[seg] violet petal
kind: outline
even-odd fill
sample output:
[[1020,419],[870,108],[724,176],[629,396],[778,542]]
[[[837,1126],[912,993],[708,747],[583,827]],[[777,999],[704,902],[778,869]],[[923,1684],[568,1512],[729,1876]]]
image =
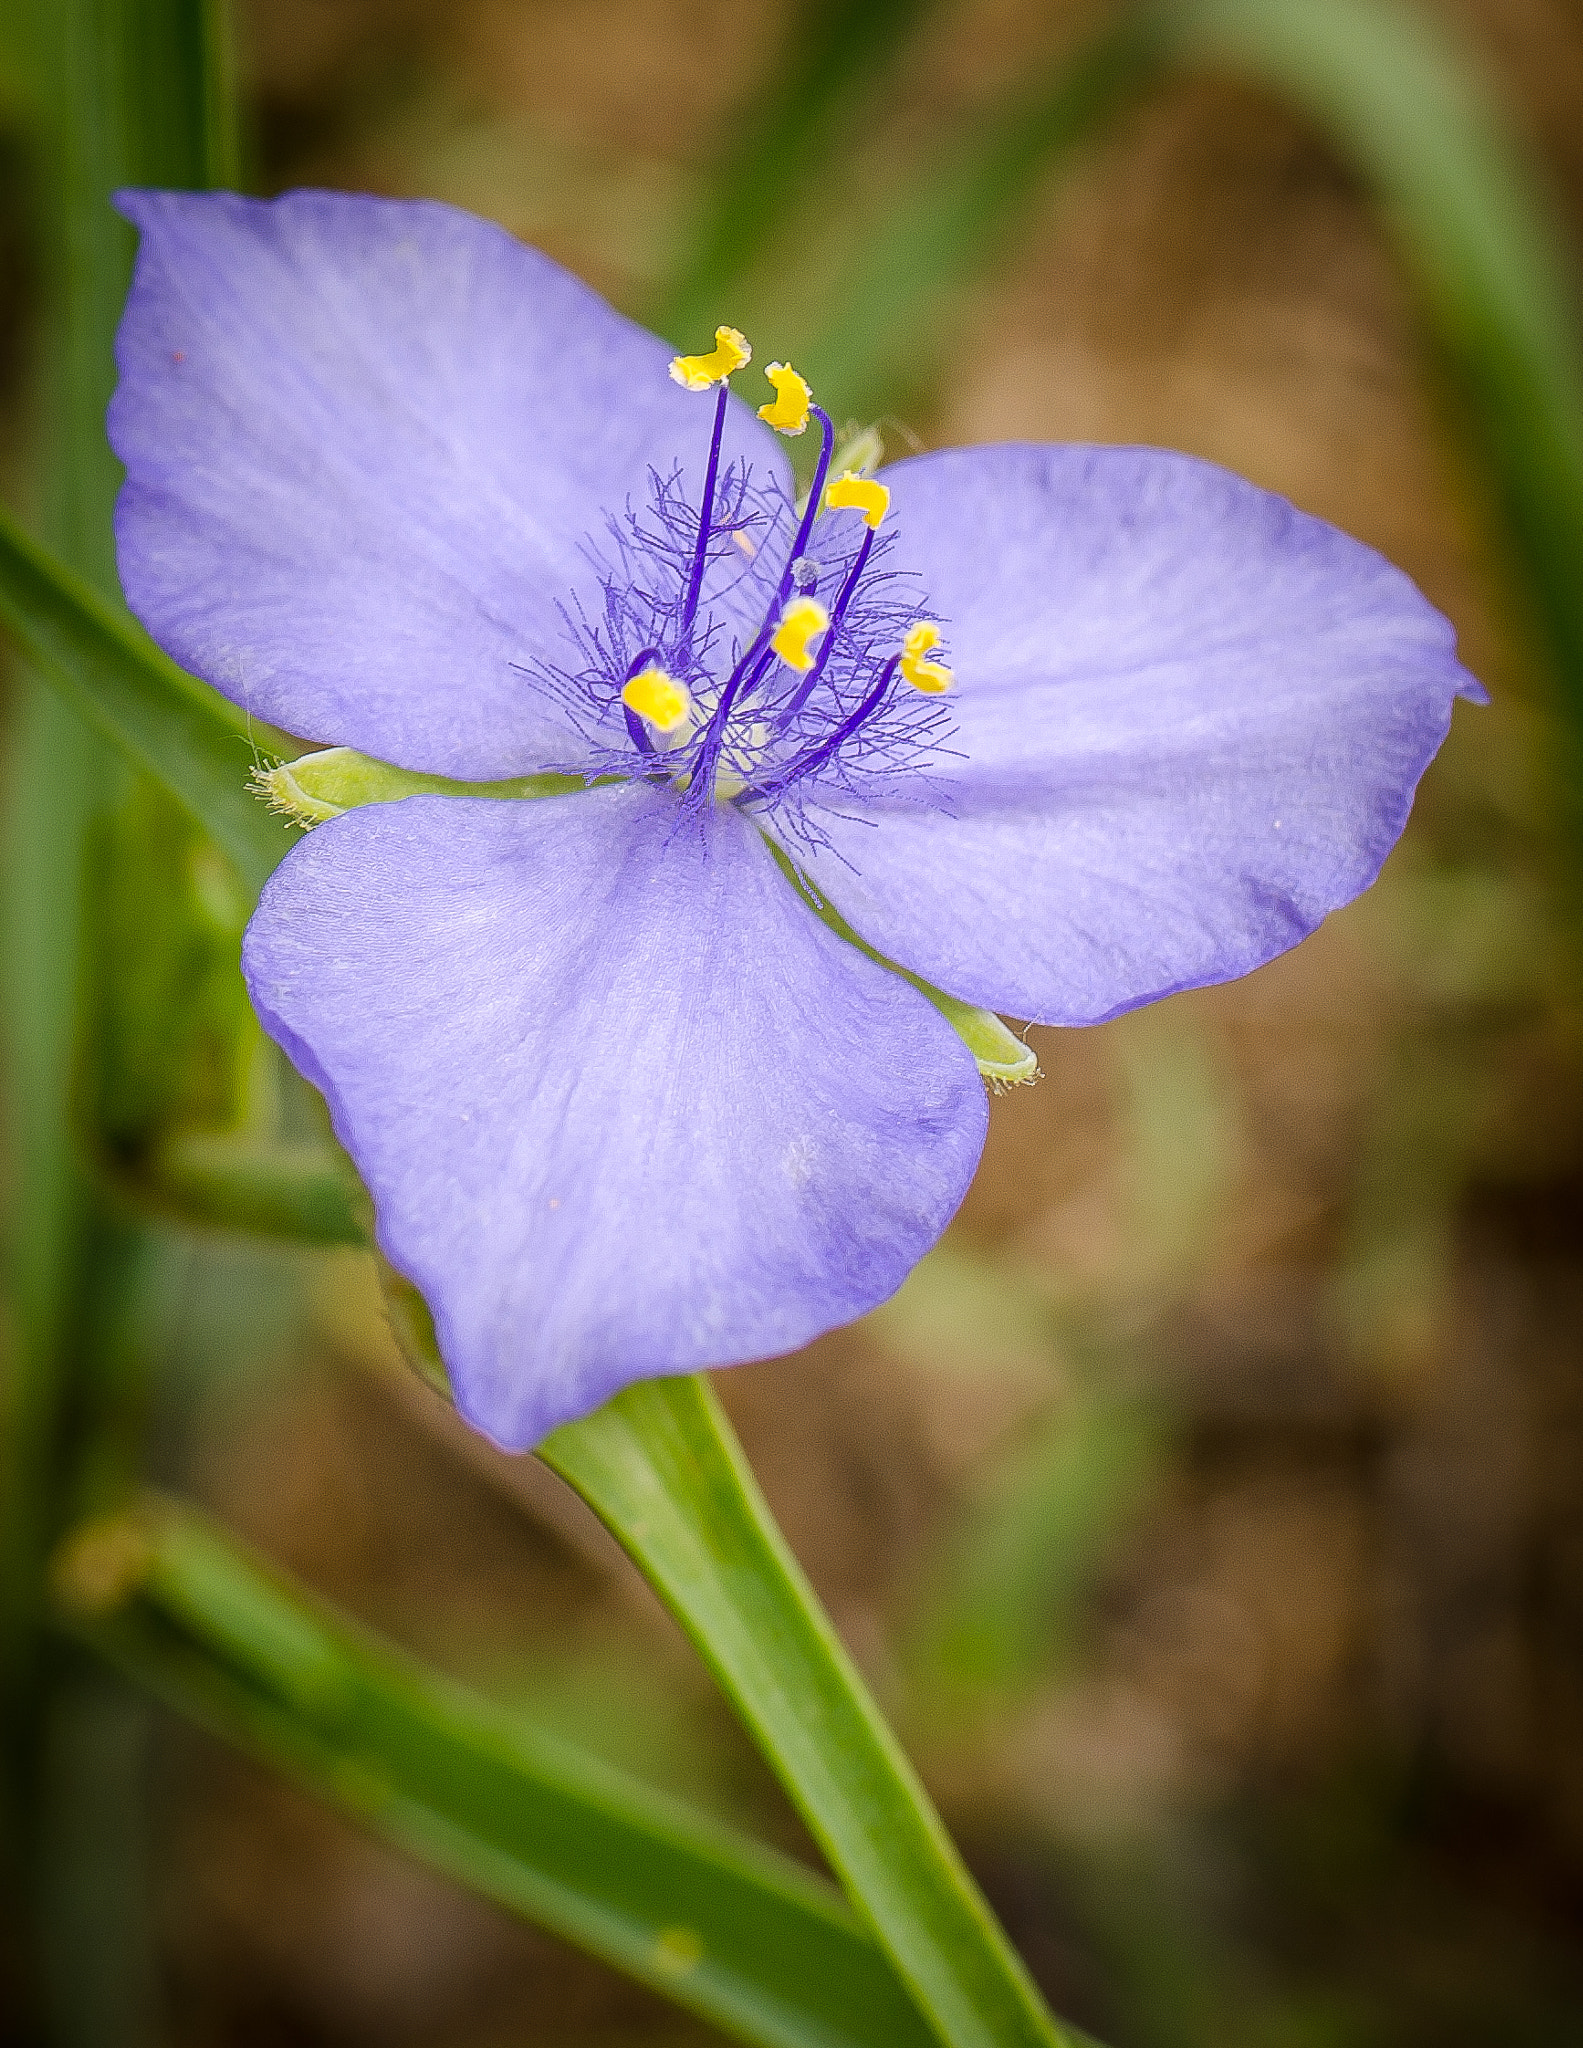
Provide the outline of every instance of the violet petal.
[[985,1095],[968,1050],[921,995],[832,935],[795,896],[751,823],[725,805],[688,824],[673,794],[630,786],[526,803],[422,797],[352,812],[314,831],[271,879],[245,941],[244,969],[260,1018],[329,1102],[336,1129],[375,1197],[381,1247],[427,1297],[461,1412],[501,1445],[522,1449],[633,1380],[788,1351],[885,1299],[946,1225],[971,1179],[986,1127]]
[[1453,630],[1404,575],[1367,546],[1216,466],[1187,456],[1145,448],[1011,445],[929,454],[888,469],[900,561],[920,574],[956,672],[957,758],[936,763],[950,808],[842,802],[817,816],[830,844],[802,860],[845,918],[878,950],[963,1000],[1037,1022],[1090,1024],[1177,990],[1232,979],[1286,950],[1369,884],[1403,828],[1419,778],[1446,734],[1454,697],[1484,695],[1455,659]]
[[[137,191],[119,197],[143,239],[117,350],[121,381],[110,411],[111,439],[128,472],[115,521],[127,601],[167,652],[261,717],[323,745],[344,744],[409,769],[476,780],[576,764],[580,746],[555,705],[514,665],[567,652],[560,607],[580,597],[597,613],[603,600],[586,545],[677,462],[696,504],[709,442],[713,402],[682,390],[667,375],[668,350],[557,265],[492,224],[442,204],[303,190],[266,203],[232,195]],[[773,436],[733,399],[725,452],[787,482],[790,472]]]

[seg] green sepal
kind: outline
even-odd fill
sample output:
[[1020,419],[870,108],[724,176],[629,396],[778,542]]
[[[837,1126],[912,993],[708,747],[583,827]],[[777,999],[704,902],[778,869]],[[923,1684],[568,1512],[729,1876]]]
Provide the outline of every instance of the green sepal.
[[387,1322],[400,1352],[410,1367],[449,1403],[454,1399],[448,1371],[441,1355],[431,1313],[422,1293],[375,1248],[374,1256]]
[[[874,958],[914,986],[939,1010],[973,1054],[979,1071],[997,1094],[1014,1085],[1030,1084],[1040,1077],[1036,1053],[994,1013],[960,1001],[875,953]],[[827,908],[823,914],[834,930],[841,926],[841,919]],[[874,952],[843,928],[841,936],[848,936],[866,952]]]
[[892,961],[861,939],[776,842],[765,839],[778,864],[816,915],[843,940],[914,987],[933,1004],[972,1052],[980,1073],[997,1093],[1012,1085],[1031,1083],[1040,1076],[1036,1055],[997,1015],[955,998]]
[[466,782],[400,769],[342,746],[308,753],[253,773],[253,785],[273,810],[306,829],[339,816],[349,809],[423,794],[504,799],[531,799],[579,792],[587,786],[579,776],[542,774],[494,782]]

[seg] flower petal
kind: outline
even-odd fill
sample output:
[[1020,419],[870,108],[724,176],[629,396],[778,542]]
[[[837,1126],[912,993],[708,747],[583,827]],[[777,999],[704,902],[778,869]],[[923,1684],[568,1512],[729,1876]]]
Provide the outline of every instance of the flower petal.
[[1011,445],[931,454],[889,469],[900,561],[920,572],[957,677],[958,759],[940,764],[951,812],[897,803],[818,815],[829,846],[801,859],[848,921],[880,951],[964,1000],[1038,1022],[1094,1023],[1162,995],[1239,976],[1290,947],[1370,883],[1403,828],[1417,781],[1446,734],[1454,696],[1484,694],[1455,660],[1453,631],[1407,578],[1371,549],[1215,465],[1148,448]]
[[[554,708],[513,664],[565,650],[561,605],[603,602],[584,547],[603,538],[603,518],[645,498],[650,470],[680,466],[697,502],[712,423],[713,405],[669,380],[665,345],[619,316],[577,279],[496,226],[444,205],[304,190],[267,203],[227,194],[125,193],[119,202],[143,240],[118,347],[121,381],[110,411],[111,440],[129,472],[115,520],[122,578],[130,605],[169,653],[262,717],[322,744],[344,744],[410,769],[472,780],[516,776],[576,752]],[[726,450],[785,482],[790,472],[773,436],[733,400]]]
[[970,1181],[985,1131],[985,1095],[969,1052],[923,997],[831,934],[797,899],[749,822],[725,806],[680,826],[674,797],[630,786],[529,803],[421,797],[350,813],[312,833],[269,882],[245,943],[244,972],[264,1024],[328,1098],[337,1131],[373,1191],[384,1251],[426,1294],[462,1412],[500,1444],[522,1449],[632,1380],[784,1352],[885,1299],[945,1226]]

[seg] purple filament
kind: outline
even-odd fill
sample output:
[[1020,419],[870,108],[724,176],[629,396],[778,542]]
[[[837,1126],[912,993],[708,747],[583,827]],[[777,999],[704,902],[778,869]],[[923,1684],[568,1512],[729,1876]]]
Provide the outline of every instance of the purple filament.
[[838,595],[815,662],[796,691],[777,716],[775,727],[777,733],[784,732],[805,706],[822,677],[835,644],[836,635],[870,555],[875,537],[875,528],[866,527],[863,541]]
[[[642,753],[652,757],[657,751],[643,721],[623,699],[622,707],[629,736]],[[659,658],[659,648],[647,648],[633,658],[627,669],[622,688],[629,683],[651,662]]]
[[698,537],[680,628],[683,638],[689,640],[699,604],[714,510],[720,456],[728,395],[728,381],[722,378],[719,386],[709,455],[700,509]]
[[820,424],[822,443],[813,482],[795,539],[786,561],[777,596],[777,605],[784,602],[792,587],[794,564],[803,557],[823,496],[833,453],[834,431],[830,418],[821,407],[812,404],[809,409]]
[[735,800],[740,803],[777,796],[796,782],[816,772],[830,761],[839,749],[876,711],[888,690],[901,658],[898,654],[890,657],[865,698],[825,739],[764,784],[743,790]]

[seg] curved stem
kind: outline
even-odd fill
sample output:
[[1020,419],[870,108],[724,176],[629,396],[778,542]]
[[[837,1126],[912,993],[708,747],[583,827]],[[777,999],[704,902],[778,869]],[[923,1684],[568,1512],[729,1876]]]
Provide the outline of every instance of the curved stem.
[[822,444],[812,484],[801,520],[783,571],[778,592],[777,605],[784,600],[791,588],[794,564],[803,555],[820,507],[833,453],[834,429],[829,415],[819,405],[811,405],[810,411],[820,424]]

